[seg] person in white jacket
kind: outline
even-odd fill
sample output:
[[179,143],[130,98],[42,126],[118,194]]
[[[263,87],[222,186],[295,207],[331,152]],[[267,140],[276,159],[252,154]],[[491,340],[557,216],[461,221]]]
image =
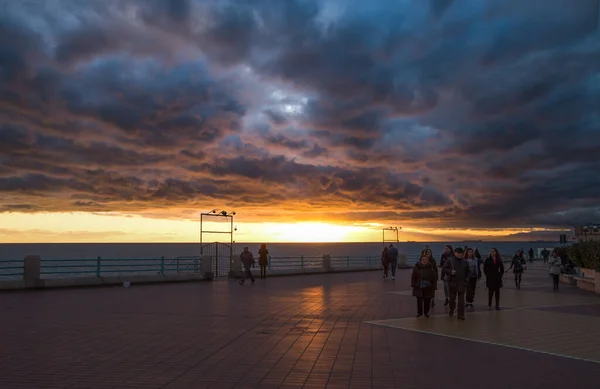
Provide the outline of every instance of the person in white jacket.
[[557,252],[553,250],[550,257],[549,261],[548,261],[550,277],[552,278],[553,282],[553,290],[558,292],[559,288],[559,277],[561,272],[561,268],[562,262]]

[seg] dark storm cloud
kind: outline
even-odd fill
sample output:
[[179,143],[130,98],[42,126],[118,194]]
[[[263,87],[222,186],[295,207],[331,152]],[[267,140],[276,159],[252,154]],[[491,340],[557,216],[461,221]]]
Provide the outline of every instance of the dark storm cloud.
[[559,226],[582,221],[585,215],[597,215],[600,181],[598,171],[600,84],[600,50],[596,2],[579,0],[576,7],[566,0],[482,2],[459,0],[398,1],[318,0],[261,1],[124,0],[117,2],[63,1],[50,6],[23,2],[4,2],[0,25],[0,169],[1,211],[34,211],[47,210],[132,211],[171,207],[204,208],[213,200],[258,207],[289,202],[361,210],[360,220],[381,219],[417,220],[455,227]]

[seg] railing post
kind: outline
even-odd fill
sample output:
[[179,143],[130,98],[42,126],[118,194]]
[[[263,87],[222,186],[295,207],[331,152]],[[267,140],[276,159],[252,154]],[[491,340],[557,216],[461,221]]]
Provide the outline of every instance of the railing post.
[[272,256],[268,255],[268,269],[270,272],[271,268],[271,257]]
[[101,257],[99,256],[96,261],[96,277],[100,277],[101,273]]
[[40,281],[41,268],[41,264],[42,260],[40,255],[28,255],[24,258],[23,269],[23,280],[26,287],[36,287]]
[[176,271],[178,275],[180,272],[179,259],[177,256],[176,261]]
[[160,272],[163,276],[165,273],[165,269],[164,256],[161,257],[160,268]]
[[348,255],[346,258],[347,267],[350,267],[350,258]]
[[300,257],[301,261],[301,269],[305,268],[304,267],[304,257],[303,255]]

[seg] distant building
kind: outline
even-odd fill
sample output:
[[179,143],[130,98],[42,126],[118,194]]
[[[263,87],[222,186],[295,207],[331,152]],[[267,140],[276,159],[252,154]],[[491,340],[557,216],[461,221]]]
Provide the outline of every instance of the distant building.
[[589,224],[575,227],[575,238],[577,242],[600,241],[600,223]]

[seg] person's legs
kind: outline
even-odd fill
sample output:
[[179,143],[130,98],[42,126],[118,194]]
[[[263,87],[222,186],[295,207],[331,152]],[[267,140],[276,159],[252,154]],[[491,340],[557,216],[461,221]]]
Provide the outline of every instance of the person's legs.
[[457,304],[457,315],[459,319],[464,319],[465,317],[465,294],[464,292],[460,292],[456,294],[458,299]]
[[435,305],[435,296],[436,292],[434,289],[433,293],[433,297],[429,300],[431,300],[431,307],[434,307]]
[[476,278],[470,278],[469,281],[467,289],[466,298],[466,303],[470,305],[473,301],[476,284]]
[[396,272],[397,266],[397,259],[395,259],[391,261],[391,265],[392,267],[391,271],[392,275],[392,278],[395,279]]
[[430,311],[432,299],[430,298],[424,298],[424,312],[425,316],[428,316]]
[[246,276],[247,275],[246,273],[248,269],[244,267],[242,271],[242,278],[240,282],[239,282],[242,286],[245,282]]
[[389,272],[389,262],[388,264],[384,264],[384,278],[388,278]]
[[494,293],[494,289],[488,287],[488,306],[491,307],[492,303],[492,298]]
[[254,283],[255,281],[255,279],[252,273],[250,268],[247,269],[247,270],[249,278],[251,279],[251,283]]
[[424,302],[422,297],[418,297],[418,296],[416,297],[417,301],[417,305],[418,315],[416,316],[421,316],[423,313],[423,302]]
[[552,273],[553,283],[554,290],[558,290],[559,288],[559,275],[557,274],[553,274]]
[[519,288],[520,288],[522,277],[522,272],[521,272],[517,273],[518,284],[517,282]]
[[500,307],[500,288],[497,288],[494,290],[495,298],[496,309],[499,309]]
[[449,293],[449,286],[448,281],[444,279],[443,284],[444,282],[444,288],[445,300],[445,304],[443,305],[448,305],[449,301],[450,294]]
[[[452,316],[456,308],[456,304],[457,292],[455,288],[450,288],[449,291],[449,315]],[[464,298],[464,292],[463,294],[463,300]],[[463,303],[464,305],[464,300]]]

